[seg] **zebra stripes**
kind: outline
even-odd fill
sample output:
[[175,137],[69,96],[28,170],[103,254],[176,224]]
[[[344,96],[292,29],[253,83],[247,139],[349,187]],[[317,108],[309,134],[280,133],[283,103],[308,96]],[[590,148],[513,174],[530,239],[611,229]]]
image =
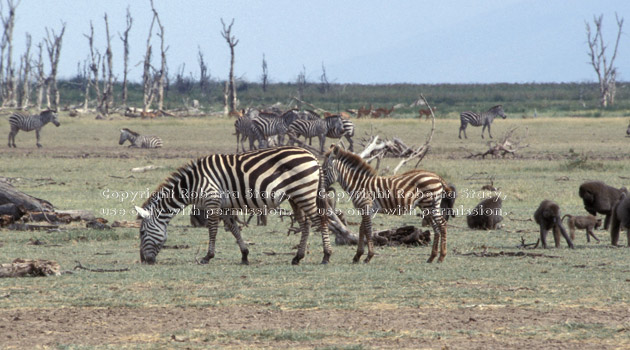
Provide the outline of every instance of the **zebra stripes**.
[[207,264],[215,255],[215,243],[219,220],[223,220],[226,226],[236,239],[241,251],[243,265],[248,263],[248,249],[240,234],[240,229],[236,223],[235,211],[278,207],[283,200],[288,200],[299,223],[302,233],[298,251],[291,263],[298,264],[305,254],[310,224],[314,225],[322,235],[324,254],[322,263],[327,263],[331,254],[326,215],[327,203],[323,195],[319,195],[323,185],[323,178],[317,159],[309,152],[301,148],[285,146],[271,149],[264,149],[240,154],[228,155],[215,154],[198,159],[178,169],[159,187],[141,207],[135,207],[142,219],[140,230],[141,245],[140,250],[141,261],[152,264],[167,238],[166,229],[170,220],[186,206],[193,205],[206,211],[209,234],[209,245],[207,255],[200,261]]
[[250,151],[255,149],[254,142],[257,137],[257,133],[254,125],[253,120],[258,114],[258,110],[248,110],[244,115],[239,117],[234,123],[237,146],[236,147],[236,152],[239,153],[239,136],[240,138],[240,144],[243,152],[245,152],[244,141],[249,138]]
[[43,146],[40,143],[40,132],[43,126],[50,122],[52,122],[56,127],[61,126],[56,112],[52,110],[46,110],[37,115],[30,115],[23,112],[15,112],[9,117],[10,131],[8,137],[8,146],[16,148],[15,137],[20,130],[27,132],[34,130],[36,131],[36,144],[39,149]]
[[461,140],[461,134],[463,130],[465,138],[467,138],[466,131],[467,125],[469,124],[476,127],[483,126],[481,136],[483,140],[484,136],[484,132],[487,126],[489,138],[492,138],[491,131],[491,125],[495,117],[499,116],[504,119],[507,117],[504,113],[502,105],[498,105],[491,108],[487,111],[480,114],[468,111],[462,112],[460,115],[460,122],[459,137]]
[[440,246],[438,262],[442,262],[446,255],[446,240],[447,230],[440,205],[445,192],[451,192],[450,188],[441,177],[433,173],[422,170],[412,170],[403,174],[386,177],[382,177],[360,157],[350,152],[345,151],[336,145],[332,145],[329,151],[325,154],[323,166],[325,187],[327,191],[333,183],[338,182],[344,190],[348,192],[355,208],[359,209],[362,218],[357,249],[353,262],[358,262],[363,252],[363,238],[367,238],[368,254],[364,262],[369,262],[374,254],[371,219],[373,213],[378,212],[399,215],[413,211],[416,207],[420,207],[424,215],[432,225],[435,235],[431,254],[427,262],[432,262],[438,254],[438,242]]
[[307,120],[299,119],[294,121],[289,127],[288,134],[290,138],[290,142],[292,145],[299,136],[304,136],[305,138],[318,137],[320,144],[320,152],[324,153],[324,147],[327,134],[342,135],[344,131],[343,128],[342,118],[337,115],[321,119]]
[[355,127],[353,122],[345,118],[341,118],[342,126],[341,133],[338,133],[339,129],[335,128],[329,128],[328,132],[326,135],[327,137],[339,139],[344,136],[348,141],[349,143],[349,151],[353,152],[353,143],[352,138],[354,135],[354,131]]
[[162,138],[155,136],[149,136],[141,135],[127,128],[120,129],[119,145],[122,145],[125,141],[129,140],[131,144],[129,147],[144,148],[161,148],[163,145]]
[[279,116],[274,114],[260,113],[257,117],[253,119],[253,122],[259,143],[259,147],[267,147],[268,143],[267,141],[269,137],[276,136],[278,137],[278,145],[283,145],[284,136],[287,132],[289,125],[299,117],[297,113],[293,110],[290,110]]

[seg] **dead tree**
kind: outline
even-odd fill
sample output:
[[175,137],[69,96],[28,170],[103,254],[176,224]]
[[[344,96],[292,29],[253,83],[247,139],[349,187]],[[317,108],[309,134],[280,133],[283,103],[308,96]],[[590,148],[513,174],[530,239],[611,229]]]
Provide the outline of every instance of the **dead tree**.
[[227,91],[228,93],[227,104],[228,113],[236,111],[237,104],[236,89],[235,85],[234,70],[235,56],[234,47],[240,42],[235,37],[231,35],[232,25],[235,23],[233,18],[230,24],[227,28],[222,18],[221,22],[223,26],[223,30],[221,34],[228,44],[230,48],[230,52],[231,56],[230,65],[229,77]]
[[36,81],[38,93],[37,94],[37,99],[36,104],[38,110],[41,110],[41,107],[45,89],[47,85],[46,82],[46,78],[44,69],[43,58],[43,43],[38,43],[38,60],[36,66],[37,70]]
[[589,47],[589,56],[593,67],[598,77],[600,94],[600,106],[604,108],[614,103],[614,96],[616,89],[616,67],[614,67],[614,62],[616,58],[619,41],[622,33],[623,18],[620,19],[615,13],[618,29],[618,31],[612,55],[609,62],[606,53],[607,46],[605,45],[602,32],[603,14],[598,17],[594,17],[594,34],[589,23],[586,23],[587,40]]
[[60,33],[57,35],[53,29],[50,30],[46,27],[46,38],[45,38],[51,69],[47,80],[47,84],[48,102],[52,96],[53,104],[48,103],[48,108],[56,110],[60,102],[60,98],[57,83],[57,74],[63,35],[66,27],[66,23],[62,21],[62,27]]
[[114,83],[113,66],[113,56],[111,46],[111,38],[109,30],[108,18],[105,12],[104,17],[106,35],[106,39],[107,45],[103,62],[103,94],[100,104],[99,109],[105,116],[109,114],[109,111],[113,104],[113,87]]
[[297,87],[297,93],[298,109],[302,109],[302,102],[300,101],[304,100],[304,91],[306,87],[307,84],[306,79],[306,71],[305,66],[301,67],[304,68],[299,73],[297,77],[296,83]]
[[330,89],[330,84],[327,76],[325,67],[323,61],[322,64],[322,74],[320,77],[320,92],[323,93],[327,93]]
[[161,23],[158,13],[153,4],[153,0],[151,0],[151,7],[157,24],[159,28],[157,35],[160,39],[160,44],[161,62],[160,69],[157,73],[155,79],[155,83],[157,98],[157,108],[159,111],[163,110],[164,98],[164,91],[165,87],[167,66],[166,57],[166,51],[169,49],[164,46],[165,41],[164,32],[165,34],[164,27]]
[[21,59],[21,64],[22,68],[20,69],[21,73],[21,80],[22,88],[20,105],[22,109],[28,108],[30,97],[31,55],[30,51],[31,49],[31,35],[27,33],[26,36],[26,51]]
[[267,86],[269,82],[268,79],[268,69],[265,55],[263,52],[262,65],[262,73],[261,78],[262,88],[263,92],[266,92]]
[[210,94],[210,75],[208,72],[208,68],[205,61],[203,54],[200,47],[198,49],[198,61],[200,70],[199,87],[202,95]]
[[0,6],[0,19],[2,22],[3,30],[4,34],[0,43],[0,83],[3,101],[1,106],[14,107],[17,105],[16,87],[15,68],[12,60],[13,58],[13,31],[15,24],[15,13],[16,9],[19,4],[19,0],[17,3],[12,0],[7,0],[8,12],[6,16],[2,14],[3,10]]
[[127,106],[128,92],[128,80],[127,80],[129,69],[128,70],[129,52],[129,33],[131,29],[133,22],[128,5],[126,15],[126,28],[122,35],[119,32],[119,36],[123,44],[124,59],[123,62],[124,66],[123,71],[122,94],[121,97],[123,106]]
[[513,127],[505,133],[505,134],[500,140],[496,141],[490,141],[487,143],[488,147],[488,151],[473,154],[472,152],[467,158],[472,158],[479,157],[484,158],[489,155],[495,158],[500,156],[503,158],[508,155],[516,156],[518,151],[529,146],[529,144],[521,145],[521,143],[527,136],[527,132],[524,137],[518,138],[512,138],[513,134],[519,127]]
[[[432,110],[430,107],[432,119],[432,125],[424,144],[417,147],[406,146],[403,141],[398,138],[394,138],[391,140],[381,140],[378,135],[372,136],[366,145],[364,150],[358,155],[369,163],[374,160],[377,160],[377,170],[382,158],[388,156],[403,158],[395,168],[393,172],[395,175],[404,164],[412,160],[418,160],[413,168],[416,168],[430,149],[430,145],[435,129],[435,117]],[[421,97],[428,107],[428,103],[422,94]]]
[[143,112],[146,113],[153,101],[154,97],[155,86],[154,77],[151,71],[152,68],[151,63],[152,49],[151,42],[151,38],[154,24],[156,20],[155,14],[152,19],[147,40],[146,49],[143,64]]
[[91,20],[90,23],[90,34],[84,34],[88,41],[90,56],[89,55],[90,60],[89,69],[91,73],[91,78],[88,77],[88,86],[86,89],[86,93],[84,105],[84,109],[86,112],[88,108],[89,96],[89,86],[92,86],[96,95],[97,103],[97,108],[100,113],[101,106],[100,101],[102,101],[102,94],[100,88],[99,77],[99,73],[102,57],[98,50],[94,50],[94,28]]

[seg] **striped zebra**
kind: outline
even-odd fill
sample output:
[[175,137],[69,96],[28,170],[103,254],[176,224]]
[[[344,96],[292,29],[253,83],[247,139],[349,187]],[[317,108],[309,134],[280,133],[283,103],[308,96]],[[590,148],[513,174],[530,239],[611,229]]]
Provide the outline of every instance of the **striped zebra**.
[[284,136],[287,132],[289,125],[299,117],[295,110],[290,110],[281,115],[265,113],[260,113],[253,121],[259,144],[261,148],[268,147],[268,139],[273,136],[278,136],[278,145],[283,146]]
[[122,145],[125,141],[129,140],[131,144],[129,147],[144,148],[161,148],[163,145],[162,138],[155,136],[149,136],[141,135],[127,128],[120,129],[119,145]]
[[462,112],[460,115],[460,121],[461,123],[459,131],[459,137],[461,140],[461,133],[463,130],[465,138],[467,138],[466,131],[467,125],[469,124],[476,127],[483,126],[481,136],[483,140],[484,136],[484,131],[487,126],[489,137],[492,138],[491,131],[491,125],[495,117],[499,116],[504,119],[507,117],[504,113],[502,105],[498,105],[491,108],[487,111],[480,114],[468,111]]
[[209,245],[207,254],[200,262],[206,264],[215,256],[215,243],[219,220],[223,220],[227,229],[233,234],[241,251],[243,264],[248,264],[248,249],[240,234],[240,229],[236,223],[236,214],[243,211],[259,211],[278,207],[286,198],[291,206],[302,232],[297,254],[291,262],[296,266],[305,255],[310,224],[314,225],[322,235],[324,254],[322,263],[328,263],[332,251],[328,233],[326,213],[327,202],[319,190],[323,188],[323,176],[317,160],[311,153],[301,148],[286,146],[238,154],[225,155],[217,154],[200,158],[176,170],[149,198],[141,207],[135,207],[142,220],[140,231],[141,244],[140,249],[141,261],[152,264],[167,238],[166,231],[168,223],[177,214],[189,204],[206,211],[209,234]]
[[257,138],[257,134],[253,123],[253,119],[257,116],[259,112],[254,109],[250,109],[242,116],[236,119],[235,123],[234,123],[236,139],[237,144],[236,149],[237,154],[239,151],[239,136],[240,138],[240,144],[243,152],[245,152],[244,144],[245,140],[249,139],[249,149],[250,151],[255,149],[254,142]]
[[398,215],[415,211],[415,207],[420,207],[424,216],[430,223],[435,233],[432,251],[427,262],[432,262],[438,254],[438,243],[440,243],[440,250],[438,262],[442,262],[447,254],[446,243],[447,228],[440,207],[443,195],[452,191],[441,177],[433,173],[422,170],[412,170],[403,174],[385,177],[378,176],[375,170],[361,158],[357,155],[342,149],[336,145],[332,145],[329,151],[325,154],[323,166],[325,189],[329,190],[333,183],[338,182],[344,190],[348,192],[355,208],[357,208],[362,217],[356,254],[352,262],[358,262],[364,251],[363,244],[364,236],[367,240],[368,254],[364,262],[369,262],[374,254],[371,217],[376,212]]
[[20,130],[27,132],[34,130],[36,131],[36,144],[39,149],[43,146],[40,143],[40,131],[47,123],[52,122],[57,128],[60,124],[56,111],[50,110],[44,110],[38,115],[30,115],[23,112],[15,112],[9,117],[10,131],[8,137],[8,146],[16,148],[15,137]]
[[[342,118],[341,117],[342,127],[341,133],[338,133],[339,130],[336,128],[330,128],[326,136],[332,138],[341,139],[341,137],[345,137],[349,143],[349,151],[353,153],[353,143],[352,138],[354,134],[355,127],[353,122],[348,119]],[[310,146],[310,141],[309,144]]]
[[290,144],[293,144],[299,136],[303,136],[306,138],[318,137],[320,144],[320,152],[324,152],[325,141],[328,134],[337,135],[342,135],[344,131],[343,126],[342,119],[340,115],[336,115],[321,119],[307,120],[301,119],[295,120],[289,127],[288,133],[290,140]]

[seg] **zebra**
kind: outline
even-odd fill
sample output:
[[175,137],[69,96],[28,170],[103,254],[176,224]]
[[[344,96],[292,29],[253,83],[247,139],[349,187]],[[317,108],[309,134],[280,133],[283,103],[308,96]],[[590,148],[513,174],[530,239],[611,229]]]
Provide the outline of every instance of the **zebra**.
[[483,126],[481,136],[483,140],[484,136],[484,131],[487,126],[489,138],[492,138],[491,131],[491,125],[495,117],[499,116],[504,119],[507,117],[504,113],[502,105],[498,105],[491,108],[487,111],[480,114],[468,111],[462,112],[460,115],[460,121],[461,123],[459,131],[459,137],[461,140],[461,133],[463,130],[465,138],[467,138],[466,131],[467,125],[469,124],[476,127]]
[[630,122],[626,131],[626,135],[627,133],[626,137],[630,137]]
[[363,238],[367,238],[368,254],[364,262],[369,262],[374,254],[371,217],[376,212],[399,215],[410,212],[414,212],[416,207],[420,207],[424,216],[430,223],[435,233],[432,251],[427,262],[431,263],[438,254],[438,241],[440,245],[438,262],[442,262],[447,254],[446,237],[447,233],[446,224],[440,206],[444,195],[453,191],[439,175],[423,170],[412,170],[403,174],[385,177],[378,176],[375,170],[360,157],[352,152],[346,151],[335,145],[331,145],[330,149],[324,156],[323,168],[325,189],[328,191],[333,183],[338,182],[345,191],[349,193],[354,206],[362,216],[357,251],[352,262],[358,262],[363,252]]
[[8,137],[8,148],[12,147],[16,148],[15,139],[16,134],[21,130],[28,132],[34,130],[36,131],[36,144],[38,148],[44,147],[40,143],[40,131],[47,123],[51,122],[58,128],[60,125],[56,111],[48,109],[43,111],[38,115],[29,115],[23,112],[15,112],[9,117],[10,131]]
[[244,141],[249,138],[249,149],[250,151],[255,149],[254,142],[256,140],[257,134],[253,123],[253,119],[257,116],[259,112],[254,109],[250,109],[242,116],[236,119],[235,123],[234,123],[236,139],[237,144],[236,149],[236,153],[240,152],[239,151],[239,136],[240,138],[240,144],[243,152],[245,152]]
[[320,152],[324,154],[324,147],[326,138],[328,134],[335,135],[343,135],[344,130],[341,116],[335,115],[322,119],[307,120],[301,119],[295,120],[289,127],[288,134],[290,138],[290,143],[293,144],[300,135],[309,138],[316,136],[319,138],[320,146]]
[[149,136],[141,135],[127,128],[120,129],[119,145],[121,145],[127,140],[129,140],[131,144],[129,147],[142,148],[161,148],[163,145],[162,139],[157,136]]
[[209,245],[207,254],[200,262],[206,265],[215,255],[215,243],[219,220],[223,220],[225,226],[235,237],[242,255],[241,264],[248,264],[248,249],[240,234],[240,229],[236,224],[236,214],[240,212],[259,211],[278,207],[286,198],[291,206],[302,232],[297,254],[291,262],[296,266],[305,255],[305,251],[311,223],[321,233],[324,251],[323,264],[328,263],[332,251],[329,238],[326,213],[327,209],[327,201],[323,193],[323,174],[316,157],[308,151],[297,147],[286,146],[276,148],[264,149],[238,154],[216,154],[200,158],[176,170],[147,200],[141,207],[134,207],[142,219],[140,230],[140,257],[142,262],[153,264],[167,237],[166,228],[171,219],[189,204],[205,210],[209,235]]
[[289,127],[299,116],[295,110],[290,110],[280,115],[265,113],[260,113],[257,117],[253,119],[254,128],[260,147],[268,147],[269,143],[268,141],[269,137],[276,136],[278,137],[278,145],[283,146],[284,137]]
[[[329,129],[326,135],[327,137],[341,139],[341,137],[345,137],[349,142],[349,146],[348,150],[353,153],[353,143],[352,138],[354,135],[354,131],[355,127],[353,122],[348,119],[342,118],[341,117],[342,127],[341,133],[338,133],[339,130],[336,128],[329,128]],[[310,141],[309,144],[310,146]]]

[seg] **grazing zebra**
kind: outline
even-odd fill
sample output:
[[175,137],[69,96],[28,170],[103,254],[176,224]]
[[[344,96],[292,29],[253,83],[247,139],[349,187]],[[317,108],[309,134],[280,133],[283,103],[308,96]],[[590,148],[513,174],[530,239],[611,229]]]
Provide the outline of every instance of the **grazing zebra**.
[[127,140],[129,140],[131,144],[129,147],[144,148],[161,148],[163,145],[162,138],[155,136],[149,136],[141,135],[127,128],[120,129],[119,145],[121,145]]
[[378,212],[398,215],[414,211],[416,207],[420,207],[424,216],[430,223],[435,233],[432,251],[427,262],[431,263],[438,254],[438,245],[440,241],[440,250],[438,262],[442,262],[446,255],[446,240],[447,230],[440,206],[444,194],[452,191],[441,177],[433,173],[422,170],[412,170],[403,174],[385,177],[378,176],[373,168],[357,155],[342,149],[336,145],[332,145],[329,151],[325,154],[323,166],[324,180],[326,191],[334,182],[339,182],[342,188],[349,194],[355,208],[357,208],[362,217],[356,254],[352,262],[358,262],[364,251],[363,244],[364,236],[367,240],[368,254],[364,262],[369,262],[374,254],[372,238],[372,214]]
[[290,138],[290,144],[293,144],[299,136],[304,136],[305,138],[309,138],[317,136],[319,138],[320,146],[320,152],[324,153],[324,147],[327,134],[337,135],[341,136],[344,131],[342,119],[338,114],[324,119],[305,120],[301,119],[295,120],[289,127],[288,134]]
[[43,146],[40,143],[40,132],[43,126],[50,122],[52,122],[57,128],[60,124],[56,111],[50,110],[44,110],[38,115],[29,115],[23,112],[15,112],[9,117],[10,131],[8,138],[8,146],[16,148],[15,139],[16,134],[21,130],[28,132],[34,130],[36,131],[36,144],[39,149]]
[[[336,128],[329,128],[328,132],[326,135],[327,137],[340,139],[341,137],[345,137],[349,143],[349,151],[353,152],[353,143],[352,138],[354,135],[354,131],[355,127],[353,122],[348,119],[342,118],[341,117],[342,127],[341,133],[338,133],[339,130]],[[309,143],[310,146],[310,140]]]
[[626,133],[627,134],[626,137],[629,137],[630,135],[630,123],[629,123]]
[[268,147],[268,141],[269,137],[276,136],[278,137],[278,145],[282,146],[283,144],[284,136],[287,132],[289,125],[300,116],[294,110],[290,110],[279,116],[275,114],[261,113],[255,118],[253,120],[258,141],[260,147]]
[[200,158],[176,170],[150,197],[141,208],[136,206],[139,216],[143,218],[140,229],[141,244],[140,249],[141,261],[152,264],[167,238],[166,229],[169,221],[189,204],[206,211],[209,234],[209,245],[207,254],[200,262],[206,264],[215,256],[215,243],[219,220],[223,220],[226,226],[236,239],[241,251],[243,264],[248,264],[248,249],[240,234],[240,229],[236,224],[235,213],[245,210],[260,210],[278,207],[283,200],[288,200],[299,223],[302,233],[297,254],[291,262],[296,266],[305,255],[305,250],[311,224],[317,227],[322,236],[324,252],[322,263],[328,263],[331,251],[326,218],[327,202],[324,197],[319,195],[323,186],[323,176],[317,160],[311,153],[301,148],[287,146],[238,154],[226,155],[217,154]]
[[507,117],[504,113],[502,105],[498,105],[491,108],[487,111],[480,114],[468,111],[460,113],[460,121],[461,123],[459,131],[459,137],[461,140],[461,133],[463,130],[465,138],[467,138],[466,131],[467,125],[469,124],[476,127],[483,126],[482,129],[481,137],[484,138],[484,131],[487,126],[489,138],[492,138],[491,131],[491,125],[495,117],[499,116],[504,119]]

